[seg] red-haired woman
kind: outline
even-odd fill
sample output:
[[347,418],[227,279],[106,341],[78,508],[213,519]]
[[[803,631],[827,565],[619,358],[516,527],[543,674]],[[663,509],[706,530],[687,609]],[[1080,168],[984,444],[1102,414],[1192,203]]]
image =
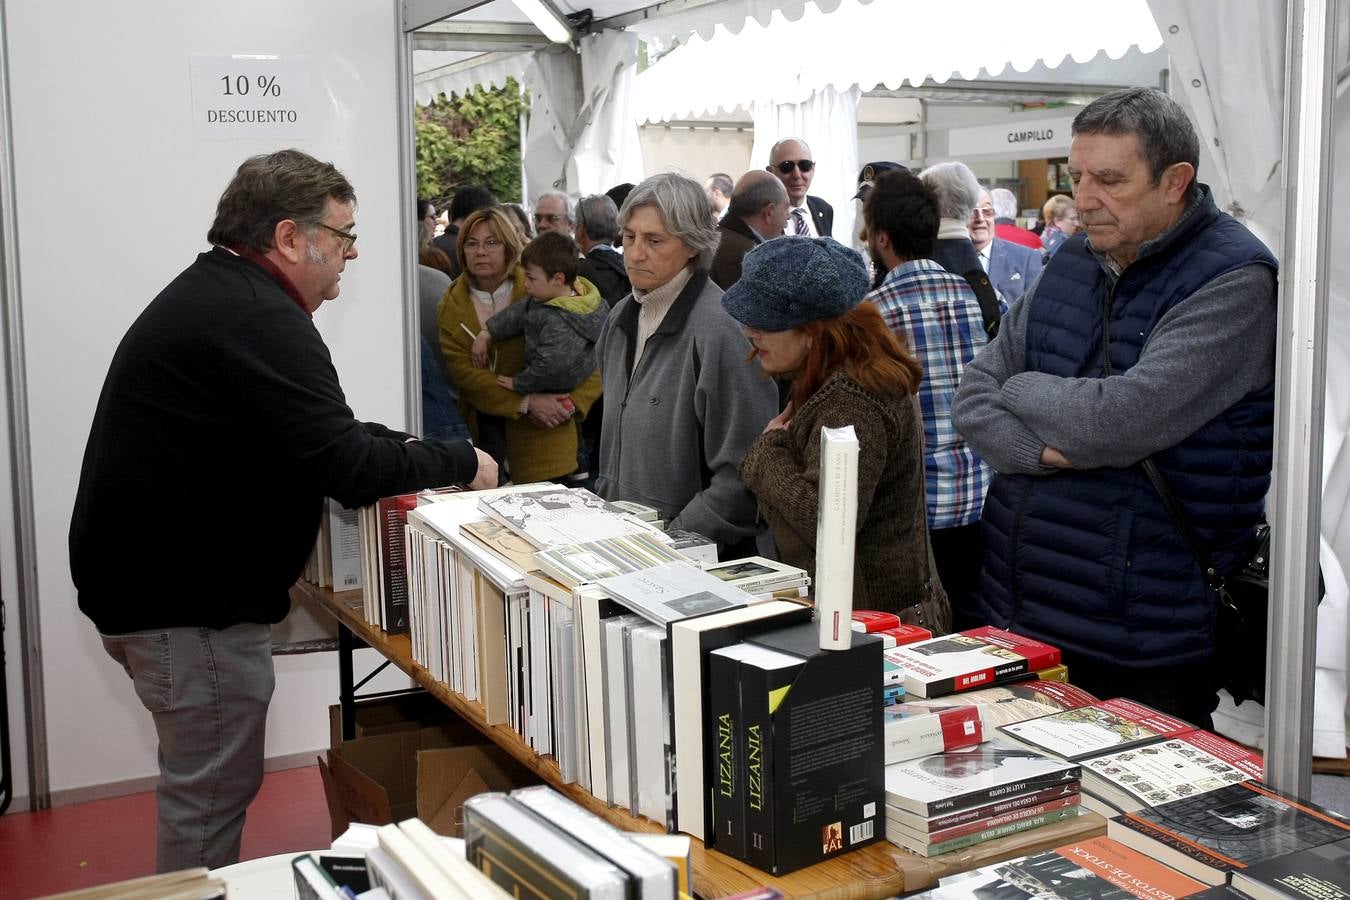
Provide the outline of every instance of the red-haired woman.
[[860,443],[854,589],[855,607],[898,612],[902,618],[941,634],[950,628],[950,608],[933,563],[927,534],[923,460],[923,426],[914,396],[922,372],[919,363],[891,331],[872,304],[860,302],[868,288],[868,277],[859,255],[829,238],[783,237],[758,246],[744,257],[742,278],[725,293],[722,306],[741,324],[765,373],[791,380],[790,401],[747,452],[740,469],[742,480],[756,496],[783,561],[814,573],[818,502],[820,428],[853,425]]

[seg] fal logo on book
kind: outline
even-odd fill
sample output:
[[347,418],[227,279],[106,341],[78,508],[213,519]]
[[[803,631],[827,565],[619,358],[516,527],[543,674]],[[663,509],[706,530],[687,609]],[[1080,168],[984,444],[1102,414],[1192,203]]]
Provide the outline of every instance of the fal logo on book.
[[842,839],[842,822],[835,822],[823,827],[822,830],[822,852],[826,854],[842,849],[843,844]]

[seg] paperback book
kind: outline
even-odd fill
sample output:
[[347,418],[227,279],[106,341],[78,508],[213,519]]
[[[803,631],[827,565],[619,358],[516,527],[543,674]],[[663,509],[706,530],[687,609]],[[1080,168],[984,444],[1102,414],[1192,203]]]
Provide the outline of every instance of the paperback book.
[[1074,795],[1059,801],[1055,801],[963,826],[939,832],[924,832],[908,828],[887,816],[886,836],[889,841],[921,856],[935,856],[974,846],[978,844],[1074,817],[1079,814],[1079,795]]
[[1350,896],[1350,838],[1294,852],[1255,863],[1232,874],[1232,885],[1257,900],[1344,900]]
[[1079,761],[1104,753],[1147,745],[1196,730],[1193,725],[1133,701],[1123,698],[1103,701],[1025,721],[1001,726],[999,730],[1012,739],[1065,759]]
[[644,534],[634,534],[561,546],[535,552],[532,560],[537,567],[569,588],[590,584],[606,578],[638,571],[666,563],[688,561],[685,557],[667,545]]
[[903,684],[907,695],[930,698],[1017,680],[1031,673],[1060,664],[1061,658],[1059,649],[1039,641],[1000,629],[986,626],[887,650],[884,656],[903,670]]
[[585,489],[577,488],[546,488],[485,497],[478,502],[480,511],[514,531],[539,549],[637,533],[660,535],[660,531]]
[[757,600],[754,596],[706,572],[689,562],[670,562],[628,574],[602,579],[596,582],[597,587],[618,602],[656,624],[661,624],[749,605]]
[[1051,758],[1033,750],[997,738],[977,746],[945,752],[885,767],[886,801],[888,805],[929,817],[950,811],[985,805],[1011,796],[1079,782],[1081,771],[1078,765]]

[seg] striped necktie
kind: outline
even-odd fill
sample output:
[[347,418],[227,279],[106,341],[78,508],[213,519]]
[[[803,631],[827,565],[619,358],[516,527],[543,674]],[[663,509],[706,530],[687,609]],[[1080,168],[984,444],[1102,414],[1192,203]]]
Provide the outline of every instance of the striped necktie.
[[809,236],[810,232],[806,222],[801,208],[793,208],[792,213],[795,234],[799,236]]

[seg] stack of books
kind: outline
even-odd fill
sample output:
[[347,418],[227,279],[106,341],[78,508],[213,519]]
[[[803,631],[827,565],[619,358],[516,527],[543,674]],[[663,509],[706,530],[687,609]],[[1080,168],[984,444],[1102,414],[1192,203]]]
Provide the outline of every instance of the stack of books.
[[931,698],[1031,678],[1046,678],[1046,673],[1062,665],[1059,649],[1043,642],[1004,630],[986,626],[897,647],[886,651],[884,655],[887,665],[883,678],[903,687],[906,697]]
[[1000,727],[1003,735],[1022,744],[1083,766],[1084,804],[1094,811],[1112,817],[1263,777],[1261,755],[1219,736],[1127,699],[1112,699]]
[[976,745],[885,766],[886,839],[919,855],[931,856],[962,849],[1000,837],[1076,816],[1080,808],[1080,767],[999,738]]

